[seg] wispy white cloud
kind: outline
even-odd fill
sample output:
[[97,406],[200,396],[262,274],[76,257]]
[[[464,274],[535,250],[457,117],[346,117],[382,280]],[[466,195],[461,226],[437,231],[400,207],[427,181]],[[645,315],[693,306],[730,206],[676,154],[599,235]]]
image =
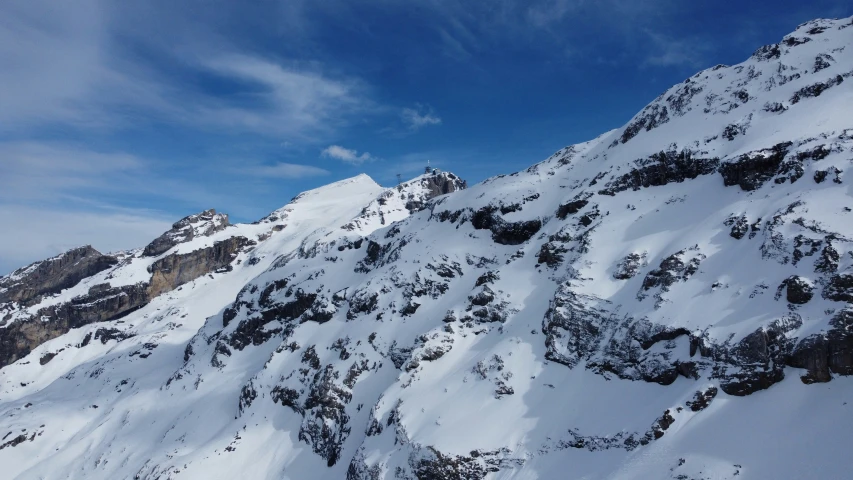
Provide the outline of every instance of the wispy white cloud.
[[267,165],[257,166],[240,169],[239,172],[248,175],[267,178],[296,179],[328,175],[330,171],[318,167],[307,165],[280,162],[272,165]]
[[[285,59],[264,57],[247,51],[226,38],[211,32],[195,31],[192,40],[170,38],[178,44],[171,44],[157,37],[155,23],[167,21],[171,38],[189,27],[191,20],[140,15],[140,20],[130,19],[128,13],[95,0],[82,0],[73,4],[60,3],[44,9],[40,2],[3,2],[0,6],[0,87],[0,132],[19,132],[35,127],[60,125],[66,128],[116,130],[148,122],[163,122],[191,128],[231,132],[249,132],[269,136],[285,137],[291,141],[314,141],[376,110],[360,80],[327,73],[319,63],[296,63]],[[230,82],[233,88],[227,92],[204,90],[197,81],[186,81],[180,70],[197,78],[216,78]],[[141,59],[136,51],[138,47],[149,54]],[[146,25],[129,28],[129,21]]]
[[52,143],[18,142],[0,143],[0,201],[56,200],[84,188],[91,191],[123,189],[127,187],[127,182],[145,169],[144,161],[134,156],[121,152],[100,152],[73,145]]
[[262,133],[284,134],[298,139],[324,133],[329,134],[334,128],[343,126],[351,115],[362,114],[373,108],[372,103],[364,93],[360,82],[351,78],[336,79],[325,75],[317,69],[300,65],[289,65],[260,57],[243,54],[228,54],[202,63],[201,67],[222,77],[247,83],[244,93],[235,97],[204,98],[202,106],[194,112],[201,121],[224,126],[235,126]]
[[432,125],[437,125],[443,123],[440,117],[436,115],[430,107],[422,105],[418,105],[414,108],[403,108],[400,115],[403,122],[410,130],[416,131],[425,126]]
[[352,165],[359,165],[367,161],[376,160],[369,152],[362,152],[360,155],[357,150],[347,148],[337,145],[330,145],[321,151],[321,156],[328,158],[336,159]]

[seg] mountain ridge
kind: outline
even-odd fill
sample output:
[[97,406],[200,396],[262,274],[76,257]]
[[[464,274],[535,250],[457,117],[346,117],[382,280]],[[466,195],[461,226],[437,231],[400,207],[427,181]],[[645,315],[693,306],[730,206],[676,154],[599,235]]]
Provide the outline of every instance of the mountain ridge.
[[[132,478],[256,477],[377,479],[382,478],[708,478],[842,478],[850,465],[843,452],[845,433],[852,426],[844,406],[853,393],[853,231],[851,195],[845,174],[853,165],[851,38],[853,18],[806,22],[777,44],[760,48],[742,64],[709,68],[668,89],[621,128],[562,150],[529,168],[441,196],[443,185],[463,186],[451,173],[426,174],[396,188],[377,190],[361,176],[331,185],[355,191],[301,195],[257,224],[225,229],[172,247],[164,254],[174,259],[240,236],[257,245],[240,245],[223,272],[204,273],[161,294],[122,318],[70,329],[0,370],[0,434],[11,432],[0,444],[0,458],[13,460],[12,478],[65,476]],[[158,267],[139,257],[140,268],[115,285],[129,285]],[[78,288],[100,301],[99,277]]]

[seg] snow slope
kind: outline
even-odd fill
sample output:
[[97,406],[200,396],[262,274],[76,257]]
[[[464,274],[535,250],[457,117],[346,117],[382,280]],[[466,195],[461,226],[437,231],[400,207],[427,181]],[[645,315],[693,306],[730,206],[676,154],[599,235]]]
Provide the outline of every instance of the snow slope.
[[[436,198],[429,174],[388,190],[361,176],[305,193],[256,224],[234,226],[177,245],[163,255],[193,251],[238,234],[258,241],[234,259],[233,270],[199,277],[119,319],[69,330],[0,372],[0,478],[302,478],[357,479],[555,478],[616,479],[848,478],[853,462],[843,451],[851,441],[853,379],[853,194],[847,177],[853,163],[853,19],[811,21],[737,66],[718,66],[699,73],[661,95],[622,128],[565,149],[526,170]],[[64,303],[104,281],[139,282],[155,259],[136,255],[43,302]],[[39,311],[41,305],[16,309],[16,320]],[[116,328],[121,334],[97,338],[98,328]],[[58,354],[42,366],[45,353]]]

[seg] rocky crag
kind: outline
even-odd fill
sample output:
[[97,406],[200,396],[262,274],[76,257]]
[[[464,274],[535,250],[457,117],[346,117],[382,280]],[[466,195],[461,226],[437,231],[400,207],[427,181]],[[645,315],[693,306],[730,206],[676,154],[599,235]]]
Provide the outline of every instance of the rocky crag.
[[20,279],[40,267],[29,267],[3,279],[6,294],[4,331],[5,359],[0,374],[0,456],[12,478],[52,477],[58,470],[92,478],[227,478],[236,476],[346,479],[591,478],[843,478],[853,465],[843,452],[853,423],[847,407],[853,387],[853,205],[848,176],[853,166],[853,50],[853,18],[807,22],[776,44],[761,47],[742,64],[709,68],[670,88],[623,126],[588,142],[568,147],[521,172],[495,177],[468,188],[454,174],[430,173],[386,190],[362,175],[302,194],[255,224],[231,226],[208,211],[142,249],[70,286],[45,274],[26,282]]

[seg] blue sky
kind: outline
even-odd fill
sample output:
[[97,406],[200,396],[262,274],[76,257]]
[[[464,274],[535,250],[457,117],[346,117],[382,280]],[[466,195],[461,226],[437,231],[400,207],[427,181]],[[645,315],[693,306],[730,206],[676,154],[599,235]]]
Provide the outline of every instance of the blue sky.
[[142,246],[178,218],[211,207],[231,214],[233,221],[252,221],[285,204],[297,192],[364,172],[383,185],[393,185],[397,172],[408,178],[419,173],[426,159],[475,183],[493,175],[520,170],[568,144],[585,141],[622,124],[665,89],[704,67],[741,62],[760,45],[776,42],[802,22],[814,18],[853,15],[849,0],[723,2],[719,1],[535,0],[430,0],[154,1],[140,2],[81,0],[70,2],[11,0],[0,3],[0,268],[0,273],[86,242],[104,251]]

